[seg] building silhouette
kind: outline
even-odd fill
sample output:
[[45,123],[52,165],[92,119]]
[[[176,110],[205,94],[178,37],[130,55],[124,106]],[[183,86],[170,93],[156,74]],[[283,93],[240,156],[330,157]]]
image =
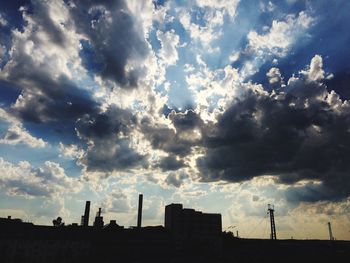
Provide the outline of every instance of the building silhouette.
[[[229,232],[222,232],[222,221],[221,214],[211,214],[187,208],[183,208],[183,204],[169,204],[165,208],[164,226],[141,226],[142,215],[138,217],[137,227],[126,228],[119,225],[115,220],[111,220],[108,224],[104,224],[101,207],[98,209],[93,225],[89,225],[90,201],[87,200],[81,225],[74,223],[70,225],[64,225],[61,218],[56,218],[51,226],[36,225],[17,219],[9,218],[0,218],[0,263],[7,263],[29,262],[38,263],[70,263],[81,262],[85,263],[140,262],[158,263],[169,262],[194,263],[199,262],[203,263],[250,262],[340,262],[340,258],[350,258],[350,242],[343,241],[285,240],[263,240],[236,238]],[[142,199],[139,200],[138,216],[142,213]],[[273,250],[274,257],[270,257]]]
[[206,247],[209,247],[211,252],[215,254],[221,254],[222,242],[222,223],[221,214],[214,214],[204,213],[193,209],[183,208],[183,204],[170,204],[165,207],[165,217],[164,224],[165,228],[171,235],[175,243],[179,246],[185,249],[192,249],[197,248],[200,250]]
[[202,238],[206,237],[210,237],[222,234],[222,223],[221,214],[216,214],[202,213],[201,211],[197,211],[193,209],[183,208],[183,204],[170,204],[165,207],[165,219],[164,224],[165,228],[169,231],[174,235],[178,235],[186,237],[192,237],[201,236]]
[[[170,257],[177,258],[183,263],[185,258],[208,256],[217,256],[221,247],[221,214],[208,214],[190,209],[183,209],[182,204],[172,204],[165,207],[165,226],[142,227],[142,211],[143,195],[139,194],[137,226],[129,228],[121,227],[114,219],[105,225],[102,214],[102,209],[98,208],[93,224],[89,226],[90,207],[92,202],[86,201],[84,212],[79,226],[76,222],[70,225],[63,224],[61,216],[53,220],[53,226],[41,226],[23,222],[19,219],[5,218],[0,218],[0,246],[1,262],[55,262],[59,263],[66,262],[115,262],[116,257],[123,262],[163,262]],[[212,248],[207,253],[200,250],[204,246]],[[156,254],[160,261],[153,259]]]

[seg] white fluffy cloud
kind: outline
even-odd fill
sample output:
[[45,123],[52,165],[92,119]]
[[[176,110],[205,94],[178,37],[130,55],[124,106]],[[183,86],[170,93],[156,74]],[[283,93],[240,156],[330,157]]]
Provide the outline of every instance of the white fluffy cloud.
[[75,144],[65,145],[61,142],[60,141],[59,148],[60,152],[64,155],[63,156],[74,159],[78,159],[83,157],[84,151],[81,149],[76,145]]
[[11,125],[13,126],[10,126],[3,138],[0,139],[0,144],[8,144],[12,145],[19,144],[26,144],[29,146],[34,148],[39,147],[43,147],[47,144],[40,138],[37,138],[33,136],[26,130],[20,126],[16,125]]
[[273,20],[272,24],[270,28],[267,33],[263,34],[259,34],[255,31],[250,31],[248,35],[248,40],[249,42],[248,47],[259,55],[274,55],[280,57],[286,56],[289,49],[299,35],[302,35],[306,29],[308,29],[314,20],[314,19],[304,12],[302,10],[298,16],[292,15],[287,15],[286,20],[284,21]]
[[207,50],[204,51],[211,53],[219,50],[211,47],[211,42],[214,40],[219,38],[222,34],[222,33],[218,27],[220,25],[223,23],[223,17],[221,11],[208,11],[206,17],[205,21],[205,25],[201,25],[191,22],[191,14],[188,10],[184,9],[179,9],[179,20],[183,27],[189,34],[193,42],[198,44],[202,46]]
[[130,212],[132,205],[131,207],[130,199],[128,195],[129,194],[127,191],[120,188],[115,188],[117,189],[113,189],[102,203],[105,211],[107,212],[118,213],[126,213]]
[[221,9],[225,11],[230,17],[234,17],[236,14],[236,10],[238,5],[240,1],[238,0],[197,0],[196,2],[199,7],[206,7],[216,9]]
[[23,127],[22,123],[15,118],[9,114],[4,110],[0,108],[0,120],[4,121],[9,123],[9,127],[6,132],[2,138],[0,138],[0,144],[7,144],[12,145],[21,144],[25,144],[29,146],[34,148],[39,147],[43,147],[47,144],[46,143],[43,139],[34,137]]
[[325,77],[325,72],[323,69],[323,61],[321,56],[319,55],[315,55],[312,59],[308,71],[303,71],[301,72],[308,76],[307,77],[309,81],[313,81],[316,82],[324,79]]
[[272,84],[276,84],[281,83],[282,79],[283,79],[282,77],[279,69],[275,67],[272,68],[268,71],[266,75],[269,79],[269,83]]
[[78,192],[82,186],[78,179],[69,177],[65,173],[64,169],[58,164],[47,160],[41,167],[37,168],[32,167],[28,162],[24,161],[20,162],[16,165],[6,161],[2,158],[0,158],[0,186],[8,195],[23,196],[27,198],[40,197],[51,197],[66,193],[71,193]]
[[177,48],[179,44],[179,36],[175,33],[174,29],[170,31],[165,32],[159,31],[157,31],[157,36],[160,42],[162,47],[160,51],[159,52],[159,56],[164,64],[169,65],[175,65],[178,59],[178,55]]

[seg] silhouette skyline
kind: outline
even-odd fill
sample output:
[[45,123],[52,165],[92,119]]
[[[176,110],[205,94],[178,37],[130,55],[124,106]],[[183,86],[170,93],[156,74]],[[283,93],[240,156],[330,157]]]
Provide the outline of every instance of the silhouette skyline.
[[[65,224],[60,216],[52,221],[53,226],[42,226],[12,218],[0,218],[0,250],[2,263],[19,262],[115,262],[115,260],[126,262],[182,262],[278,262],[282,260],[286,262],[308,262],[312,261],[325,262],[332,260],[336,262],[350,256],[350,241],[337,241],[333,238],[329,222],[330,241],[312,240],[277,240],[273,216],[274,209],[272,205],[268,206],[271,222],[271,239],[246,239],[236,236],[231,232],[222,232],[222,223],[221,214],[210,214],[183,207],[183,204],[168,204],[165,208],[164,226],[141,226],[143,195],[140,194],[137,222],[136,226],[127,228],[119,225],[115,220],[111,220],[108,224],[104,224],[101,207],[98,209],[93,225],[89,225],[90,201],[86,201],[84,212],[79,226],[77,223]],[[254,251],[253,255],[248,251]],[[273,257],[270,256],[273,250]],[[287,252],[289,256],[285,257]]]
[[[164,225],[164,206],[174,203],[206,213],[221,213],[222,229],[245,238],[269,238],[274,225],[267,213],[267,204],[274,204],[275,231],[272,236],[278,239],[326,239],[350,240],[350,117],[350,50],[350,34],[347,26],[350,10],[350,1],[262,0],[95,0],[9,0],[1,2],[0,11],[0,217],[12,216],[39,225],[84,224],[101,226],[113,220],[120,226],[151,226]],[[89,215],[81,210],[87,199],[91,202]],[[136,193],[143,193],[146,199],[140,202]]]

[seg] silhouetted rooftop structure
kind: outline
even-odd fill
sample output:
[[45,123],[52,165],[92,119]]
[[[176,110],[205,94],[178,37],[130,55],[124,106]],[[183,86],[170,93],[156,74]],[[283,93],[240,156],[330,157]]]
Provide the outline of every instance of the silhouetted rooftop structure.
[[101,215],[102,211],[100,207],[98,211],[96,214],[95,220],[93,226],[98,228],[102,228],[104,225],[103,217]]

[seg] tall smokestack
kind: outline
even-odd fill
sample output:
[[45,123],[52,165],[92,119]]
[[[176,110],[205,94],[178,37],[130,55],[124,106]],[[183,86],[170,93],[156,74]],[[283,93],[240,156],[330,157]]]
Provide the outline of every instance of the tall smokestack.
[[330,240],[334,240],[334,238],[332,232],[331,224],[329,221],[328,224],[329,236]]
[[137,227],[140,228],[141,228],[142,214],[143,197],[143,195],[141,194],[139,194],[138,212],[137,223]]
[[86,201],[85,210],[83,220],[83,226],[88,226],[89,222],[90,205],[90,201]]

